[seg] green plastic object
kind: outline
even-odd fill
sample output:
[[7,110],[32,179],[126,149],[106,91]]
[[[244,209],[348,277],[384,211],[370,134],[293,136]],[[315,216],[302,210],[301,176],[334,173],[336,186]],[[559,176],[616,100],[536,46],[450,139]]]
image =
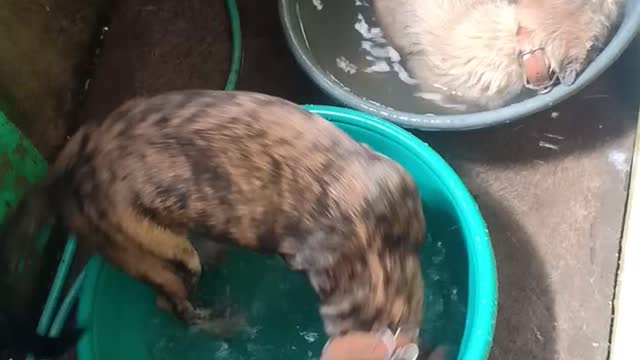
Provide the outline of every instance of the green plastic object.
[[[228,340],[217,338],[207,332],[190,329],[156,307],[152,290],[97,257],[93,258],[88,266],[78,311],[78,324],[88,330],[78,346],[78,360],[216,359],[235,360],[247,359],[265,360],[318,358],[326,339],[323,334],[315,295],[302,274],[289,271],[278,258],[254,254],[243,250],[235,250],[226,257],[222,268],[205,272],[196,295],[196,303],[203,305],[221,304],[226,301],[236,304],[249,313],[249,330],[239,337]],[[435,151],[407,132],[390,123],[360,112],[341,108],[311,105],[306,108],[328,119],[358,141],[366,143],[375,150],[399,162],[412,174],[418,185],[427,219],[428,234],[422,255],[425,284],[425,320],[422,332],[425,341],[432,344],[447,344],[458,350],[456,359],[465,360],[487,359],[491,347],[497,307],[497,290],[495,262],[487,229],[477,205],[456,174]]]
[[0,220],[4,218],[8,210],[14,207],[30,185],[35,183],[41,179],[46,173],[47,167],[47,163],[32,145],[10,121],[6,117],[1,111],[0,113],[0,171],[2,182],[0,185]]
[[238,6],[236,0],[227,0],[226,3],[230,26],[231,26],[231,63],[229,72],[224,89],[227,90],[235,90],[241,69],[242,61],[242,37],[240,17]]
[[[40,271],[48,266],[45,252],[48,236],[47,231],[43,231],[38,238],[28,243],[3,239],[0,243],[0,293],[7,293],[12,295],[0,297],[0,306],[5,310],[24,315],[28,315],[36,305],[36,299],[41,292],[37,283],[40,278]],[[0,221],[3,221],[8,212],[16,205],[30,186],[40,180],[46,173],[47,166],[46,162],[32,145],[0,110]]]

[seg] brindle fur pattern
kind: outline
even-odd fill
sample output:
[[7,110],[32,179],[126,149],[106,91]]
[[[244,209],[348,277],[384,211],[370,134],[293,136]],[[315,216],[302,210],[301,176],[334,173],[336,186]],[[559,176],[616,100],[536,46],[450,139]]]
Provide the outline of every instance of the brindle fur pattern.
[[530,44],[532,48],[543,47],[550,63],[550,68],[557,73],[564,84],[570,85],[591,59],[602,47],[619,19],[624,0],[373,0],[376,16],[388,39],[404,57],[409,70],[424,91],[433,91],[433,86],[447,89],[449,101],[466,103],[487,108],[494,108],[502,106],[519,94],[524,86],[523,70],[520,64],[519,52],[520,48],[516,35],[519,24],[530,30]]
[[331,336],[354,330],[370,330],[384,327],[401,328],[413,336],[422,320],[423,286],[418,255],[425,233],[424,219],[416,185],[408,173],[398,164],[354,141],[331,123],[285,100],[255,93],[194,90],[166,93],[154,97],[132,100],[118,108],[104,122],[87,125],[79,130],[64,149],[38,193],[49,201],[80,240],[88,241],[109,261],[157,288],[162,303],[171,305],[176,315],[191,323],[203,322],[209,314],[192,306],[188,299],[201,273],[201,260],[187,233],[215,242],[214,255],[219,256],[220,244],[231,244],[282,256],[293,270],[305,271],[320,299],[322,316],[326,332]]

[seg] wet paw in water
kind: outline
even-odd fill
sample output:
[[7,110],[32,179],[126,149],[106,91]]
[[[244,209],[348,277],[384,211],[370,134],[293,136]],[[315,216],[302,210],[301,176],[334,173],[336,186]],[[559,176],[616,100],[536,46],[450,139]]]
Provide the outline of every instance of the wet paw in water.
[[225,305],[218,305],[210,309],[199,309],[197,310],[201,316],[190,326],[191,330],[208,332],[223,338],[229,338],[237,336],[248,328],[247,313],[232,305],[227,304]]

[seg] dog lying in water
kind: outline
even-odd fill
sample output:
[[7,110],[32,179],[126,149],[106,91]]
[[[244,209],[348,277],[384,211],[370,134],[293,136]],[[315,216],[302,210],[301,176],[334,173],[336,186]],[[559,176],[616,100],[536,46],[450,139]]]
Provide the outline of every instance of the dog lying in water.
[[569,86],[604,44],[618,20],[624,4],[624,0],[373,0],[376,17],[389,41],[404,56],[408,69],[424,93],[446,93],[447,102],[490,108],[502,106],[519,94],[524,87],[540,92],[548,92],[558,81]]
[[[28,240],[41,225],[58,217],[79,238],[116,266],[156,288],[160,303],[190,325],[215,321],[210,312],[193,306],[189,299],[201,273],[202,263],[212,256],[219,257],[225,243],[281,256],[293,270],[304,271],[320,299],[320,312],[327,335],[334,336],[353,331],[373,331],[387,327],[410,339],[416,339],[423,312],[423,285],[418,255],[425,236],[425,221],[417,188],[411,176],[397,163],[356,142],[332,124],[288,101],[257,93],[195,90],[171,92],[148,98],[133,99],[112,112],[103,122],[83,126],[70,140],[50,170],[46,179],[26,196],[13,214],[9,236]],[[201,255],[187,238],[188,234],[216,246],[201,246]]]

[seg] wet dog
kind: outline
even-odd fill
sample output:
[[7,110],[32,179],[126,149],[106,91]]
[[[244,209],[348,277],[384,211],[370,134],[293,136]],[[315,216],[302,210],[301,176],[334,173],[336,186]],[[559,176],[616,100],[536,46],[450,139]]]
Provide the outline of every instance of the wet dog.
[[418,254],[425,235],[425,220],[416,186],[410,175],[397,163],[356,142],[331,123],[285,100],[255,93],[193,90],[167,93],[148,98],[133,99],[112,112],[103,122],[84,125],[70,140],[39,187],[32,190],[18,206],[10,223],[16,224],[7,236],[30,238],[39,226],[57,217],[81,240],[92,245],[102,256],[131,275],[154,286],[161,303],[191,325],[215,320],[207,310],[194,307],[189,299],[201,273],[202,261],[188,234],[214,245],[197,247],[218,258],[225,244],[231,244],[282,257],[292,269],[305,272],[320,299],[320,311],[327,334],[333,336],[356,330],[368,331],[388,327],[414,339],[422,319],[423,285]]
[[448,102],[467,104],[484,108],[495,108],[505,104],[519,94],[525,87],[543,93],[549,91],[559,80],[566,85],[572,84],[597,51],[603,46],[620,16],[624,0],[373,0],[376,16],[387,38],[405,58],[408,69],[424,93],[441,92],[447,94]]

